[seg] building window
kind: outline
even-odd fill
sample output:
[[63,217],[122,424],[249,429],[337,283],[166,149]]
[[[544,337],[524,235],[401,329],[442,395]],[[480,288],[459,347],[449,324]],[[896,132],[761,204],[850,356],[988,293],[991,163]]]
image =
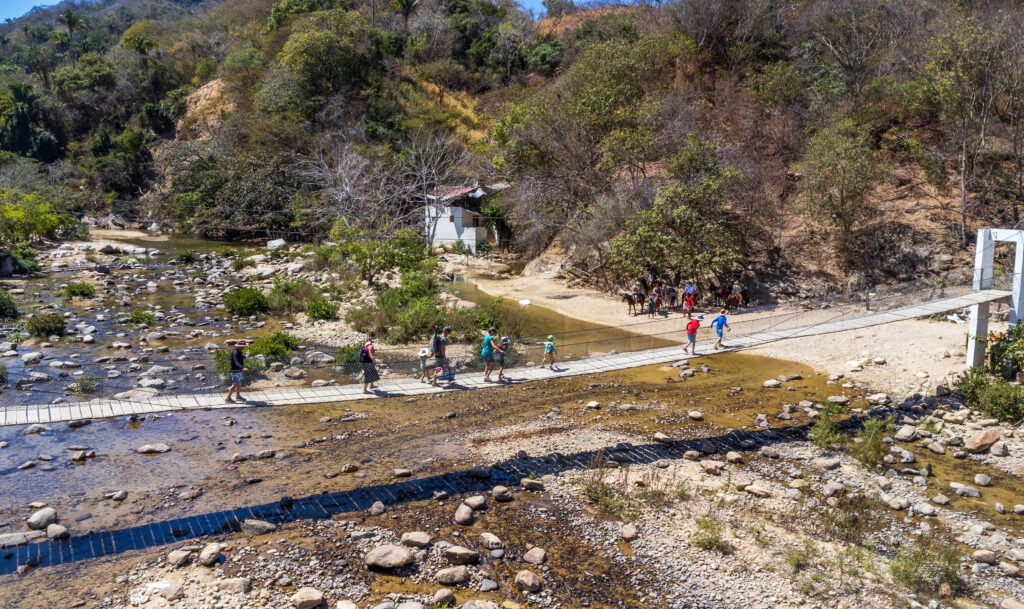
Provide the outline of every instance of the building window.
[[454,223],[455,222],[455,218],[454,214],[449,214],[449,221],[450,223]]

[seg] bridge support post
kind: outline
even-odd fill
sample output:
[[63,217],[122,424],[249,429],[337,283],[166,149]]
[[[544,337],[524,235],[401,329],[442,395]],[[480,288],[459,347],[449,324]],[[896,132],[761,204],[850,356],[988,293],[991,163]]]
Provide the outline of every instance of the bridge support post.
[[[989,303],[980,303],[972,306],[970,310],[970,323],[967,347],[967,366],[983,366],[986,358],[986,341],[988,330]],[[994,260],[994,241],[991,229],[979,229],[976,244],[976,256],[972,286],[975,291],[980,290],[992,288]],[[1017,253],[1023,249],[1018,245]]]

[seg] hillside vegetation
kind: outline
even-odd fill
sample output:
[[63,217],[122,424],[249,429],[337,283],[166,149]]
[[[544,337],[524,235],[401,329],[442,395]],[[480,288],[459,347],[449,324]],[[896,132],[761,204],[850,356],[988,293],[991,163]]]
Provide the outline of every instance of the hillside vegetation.
[[422,203],[437,185],[505,180],[513,184],[486,213],[518,251],[533,256],[555,242],[568,251],[574,270],[593,281],[611,284],[648,268],[709,283],[751,268],[763,276],[846,282],[899,280],[941,271],[965,260],[975,227],[1016,224],[1024,189],[1024,19],[1016,2],[949,2],[937,0],[698,0],[582,9],[565,0],[549,0],[547,18],[537,21],[508,0],[148,0],[108,0],[43,8],[0,28],[0,246],[59,236],[75,229],[74,217],[116,214],[214,237],[319,240],[331,234],[385,241],[404,228],[422,228]]

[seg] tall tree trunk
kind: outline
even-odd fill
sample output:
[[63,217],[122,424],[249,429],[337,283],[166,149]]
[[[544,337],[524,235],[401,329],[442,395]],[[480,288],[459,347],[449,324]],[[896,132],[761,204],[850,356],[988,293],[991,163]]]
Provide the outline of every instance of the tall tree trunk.
[[966,247],[969,245],[967,241],[967,140],[964,138],[961,145],[960,164],[960,198],[961,208],[960,213],[961,217],[960,230],[960,234],[962,246]]
[[72,28],[69,28],[69,53],[71,62],[71,66],[74,70],[76,66],[75,56],[73,34]]

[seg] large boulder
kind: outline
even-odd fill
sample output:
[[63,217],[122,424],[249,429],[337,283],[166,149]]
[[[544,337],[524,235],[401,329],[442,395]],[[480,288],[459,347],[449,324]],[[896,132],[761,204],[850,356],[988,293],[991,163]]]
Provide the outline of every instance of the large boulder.
[[470,580],[470,574],[466,566],[459,566],[442,569],[437,572],[436,577],[437,583],[444,585],[451,585],[464,583]]
[[313,588],[308,587],[304,587],[297,590],[290,599],[296,609],[314,609],[323,605],[323,593]]
[[410,564],[414,562],[414,557],[411,551],[407,548],[399,545],[389,544],[384,544],[373,549],[365,555],[364,561],[367,566],[385,569],[392,569],[402,567]]
[[981,453],[986,451],[994,444],[1000,440],[1000,436],[997,431],[989,429],[976,434],[967,440],[964,446],[967,451],[973,454]]
[[34,530],[44,530],[51,524],[55,523],[57,519],[56,511],[50,507],[46,507],[37,511],[30,516],[27,521],[28,528]]

